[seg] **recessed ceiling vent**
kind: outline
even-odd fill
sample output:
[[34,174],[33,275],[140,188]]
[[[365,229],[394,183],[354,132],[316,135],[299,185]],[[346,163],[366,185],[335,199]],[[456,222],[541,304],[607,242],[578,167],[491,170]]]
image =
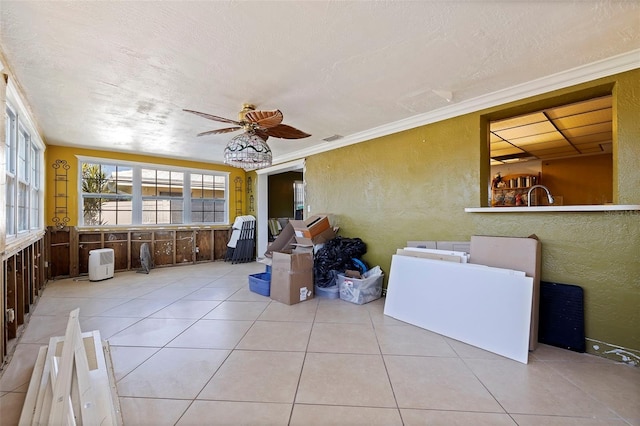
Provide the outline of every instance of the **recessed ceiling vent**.
[[338,140],[344,137],[341,135],[336,134],[331,136],[330,136],[326,138],[321,139],[325,141],[327,142],[330,142]]

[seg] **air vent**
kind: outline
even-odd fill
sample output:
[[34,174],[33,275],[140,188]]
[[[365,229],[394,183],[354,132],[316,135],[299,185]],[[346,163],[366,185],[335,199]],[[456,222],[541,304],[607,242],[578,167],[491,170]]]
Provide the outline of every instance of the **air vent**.
[[341,135],[336,134],[334,135],[333,135],[323,139],[322,140],[329,142],[331,142],[343,138],[343,136]]

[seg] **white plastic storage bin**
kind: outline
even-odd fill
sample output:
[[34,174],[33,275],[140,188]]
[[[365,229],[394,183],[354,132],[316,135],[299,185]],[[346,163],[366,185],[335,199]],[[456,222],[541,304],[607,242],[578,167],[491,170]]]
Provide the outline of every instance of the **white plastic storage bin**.
[[[378,274],[372,274],[366,277],[367,273],[361,279],[346,277],[343,273],[338,274],[337,279],[341,299],[356,304],[365,304],[381,297],[383,280],[383,274],[378,270]],[[367,272],[372,272],[372,270]]]

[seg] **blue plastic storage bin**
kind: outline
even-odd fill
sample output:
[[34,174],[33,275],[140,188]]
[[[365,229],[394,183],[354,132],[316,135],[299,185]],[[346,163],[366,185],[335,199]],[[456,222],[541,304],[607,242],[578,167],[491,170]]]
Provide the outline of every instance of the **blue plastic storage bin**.
[[253,274],[249,275],[249,287],[251,291],[267,297],[270,296],[270,287],[271,273],[260,273],[258,274]]

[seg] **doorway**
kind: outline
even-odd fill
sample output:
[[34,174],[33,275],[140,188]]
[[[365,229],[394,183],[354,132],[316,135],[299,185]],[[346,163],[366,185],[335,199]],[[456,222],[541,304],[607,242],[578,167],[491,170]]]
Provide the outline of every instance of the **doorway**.
[[[289,201],[282,212],[287,217],[294,217],[296,210],[303,210],[299,212],[303,215],[304,205],[301,209],[294,202],[294,192],[293,181],[302,181],[302,189],[304,192],[304,171],[305,163],[304,159],[298,160],[277,165],[268,168],[257,170],[257,195],[258,199],[256,215],[257,217],[257,257],[262,258],[269,241],[269,228],[268,224],[271,213],[279,212],[281,208],[275,208],[271,212],[270,205],[278,201],[273,201],[270,192],[277,192],[276,190],[270,191],[270,177],[275,177],[271,180],[278,181],[277,175],[281,175],[288,176],[287,183],[290,193]],[[295,180],[290,180],[295,176]],[[278,196],[273,199],[277,200]]]

